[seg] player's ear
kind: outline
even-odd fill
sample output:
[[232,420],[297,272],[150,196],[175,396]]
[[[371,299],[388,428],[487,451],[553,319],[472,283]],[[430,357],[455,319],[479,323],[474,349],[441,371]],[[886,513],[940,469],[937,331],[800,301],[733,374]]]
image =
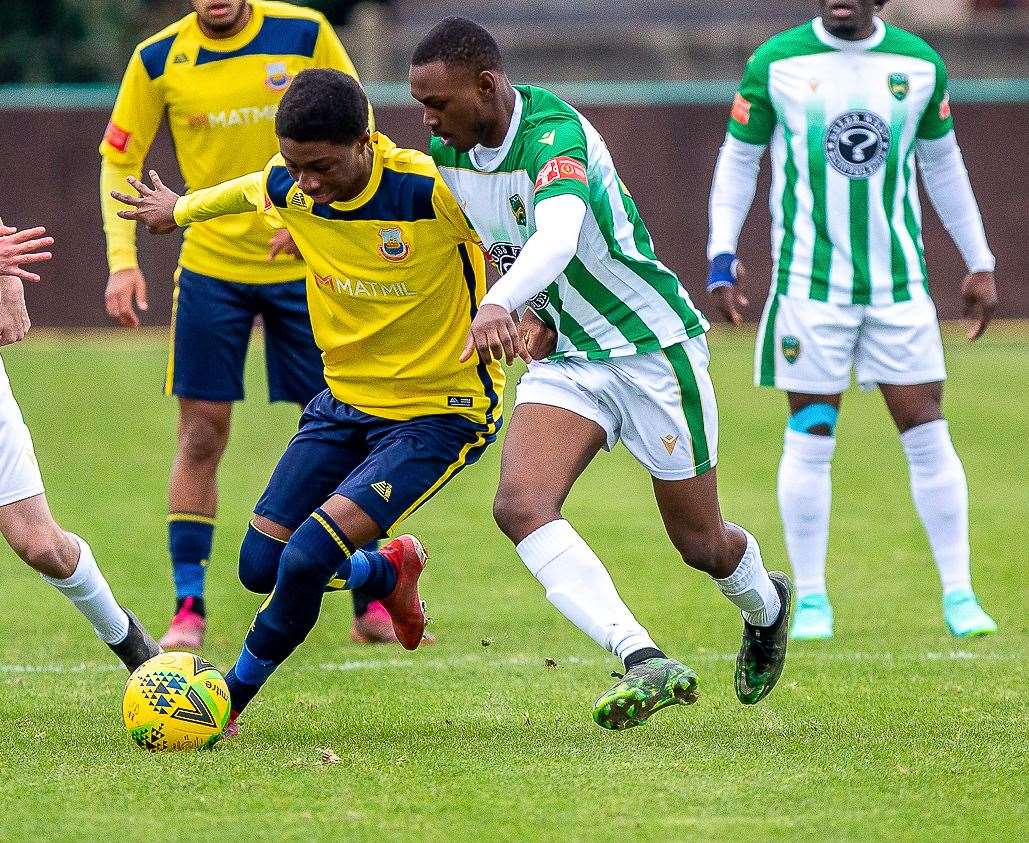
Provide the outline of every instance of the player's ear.
[[477,88],[478,92],[483,99],[491,99],[499,86],[495,71],[485,70],[478,73],[477,84]]

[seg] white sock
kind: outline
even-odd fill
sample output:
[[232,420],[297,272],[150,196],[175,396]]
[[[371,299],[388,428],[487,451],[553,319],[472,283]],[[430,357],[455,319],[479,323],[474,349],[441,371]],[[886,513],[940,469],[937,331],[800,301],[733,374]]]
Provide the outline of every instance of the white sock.
[[73,534],[69,534],[79,547],[80,553],[77,565],[71,576],[64,580],[41,575],[43,579],[61,591],[90,622],[99,638],[109,644],[120,643],[128,635],[129,623],[127,616],[115,599],[109,585],[100,570],[89,546],[84,540]]
[[961,462],[953,446],[946,420],[936,420],[910,429],[900,436],[908,460],[911,490],[916,508],[925,528],[945,594],[956,589],[971,589],[967,482]]
[[743,530],[748,541],[743,555],[736,569],[729,577],[722,579],[714,578],[714,582],[728,599],[741,609],[742,615],[747,622],[755,626],[769,626],[778,618],[781,606],[781,600],[763,565],[757,540],[748,532]]
[[623,660],[632,653],[644,648],[656,648],[655,643],[621,600],[609,575],[599,558],[566,520],[560,519],[542,526],[521,541],[516,549],[523,562],[545,589],[548,600],[568,619],[597,643]]
[[831,497],[830,466],[835,446],[835,437],[821,436],[786,429],[782,456],[780,461],[777,485],[778,499],[788,556],[792,567],[794,583],[798,599],[810,594],[826,594],[825,574]]

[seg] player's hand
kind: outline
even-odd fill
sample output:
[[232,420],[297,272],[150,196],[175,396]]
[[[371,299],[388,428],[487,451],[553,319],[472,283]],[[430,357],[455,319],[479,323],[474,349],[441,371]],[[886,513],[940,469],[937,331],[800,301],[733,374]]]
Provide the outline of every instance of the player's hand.
[[998,299],[993,272],[977,272],[968,274],[964,279],[961,286],[961,294],[963,301],[963,316],[971,322],[966,335],[969,341],[975,341],[985,332],[997,307]]
[[460,362],[466,362],[476,350],[481,361],[488,364],[493,359],[503,359],[510,365],[518,356],[527,362],[531,361],[511,315],[504,307],[494,304],[486,304],[481,306],[472,322],[465,347],[460,357]]
[[750,304],[744,292],[746,284],[746,270],[741,261],[731,255],[719,255],[713,260],[708,283],[708,294],[723,317],[733,325],[738,326],[743,323],[743,310]]
[[270,262],[277,256],[281,254],[293,257],[300,258],[301,254],[296,244],[288,230],[284,229],[277,229],[270,240],[268,258]]
[[518,329],[524,347],[529,356],[534,360],[542,360],[556,351],[557,333],[548,326],[530,309],[526,309],[519,322]]
[[46,236],[46,229],[40,226],[20,231],[14,227],[4,225],[0,221],[0,276],[14,276],[20,279],[36,282],[40,280],[40,276],[32,272],[22,269],[22,265],[49,261],[52,257],[52,253],[46,249],[54,243],[53,237]]
[[142,311],[148,311],[146,283],[144,277],[138,267],[116,271],[110,275],[105,293],[105,305],[108,314],[122,326],[134,328],[140,326],[140,320],[133,305],[134,304]]
[[25,303],[23,285],[19,277],[9,275],[0,277],[0,347],[21,341],[27,334],[31,325]]
[[131,176],[126,180],[139,193],[138,197],[112,190],[111,196],[124,204],[131,206],[131,210],[118,211],[118,217],[143,223],[152,234],[166,234],[176,230],[177,226],[174,219],[174,208],[179,195],[164,186],[156,171],[150,169],[149,173],[153,188]]

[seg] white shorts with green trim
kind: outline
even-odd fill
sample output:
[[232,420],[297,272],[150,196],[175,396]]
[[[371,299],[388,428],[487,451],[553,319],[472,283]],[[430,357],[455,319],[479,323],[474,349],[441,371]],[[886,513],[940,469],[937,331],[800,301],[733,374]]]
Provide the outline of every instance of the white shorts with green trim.
[[30,434],[13,394],[2,360],[0,360],[0,507],[41,494],[44,489]]
[[717,403],[708,370],[709,354],[705,336],[701,335],[657,352],[595,360],[572,358],[531,364],[518,385],[515,404],[541,404],[563,408],[597,423],[606,433],[605,448],[610,451],[619,439],[653,477],[664,480],[686,479],[702,474],[716,464],[717,438]]
[[881,306],[838,304],[774,294],[769,297],[758,332],[755,354],[755,384],[792,392],[819,394],[838,394],[849,388],[852,368],[862,389],[870,389],[879,384],[908,385],[941,381],[946,377],[943,350],[936,310],[932,300],[927,297]]

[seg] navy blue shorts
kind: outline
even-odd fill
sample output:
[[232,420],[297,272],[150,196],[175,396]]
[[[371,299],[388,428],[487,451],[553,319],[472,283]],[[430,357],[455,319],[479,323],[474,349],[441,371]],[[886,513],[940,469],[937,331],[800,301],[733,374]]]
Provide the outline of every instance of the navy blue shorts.
[[244,396],[244,368],[253,321],[259,314],[264,322],[265,351],[270,401],[287,401],[304,405],[325,388],[322,358],[314,340],[307,307],[305,282],[301,280],[268,284],[246,284],[209,277],[179,267],[173,302],[171,343],[165,389],[166,393],[189,399],[226,402],[242,400]]
[[299,429],[279,461],[254,512],[292,530],[335,493],[344,496],[361,507],[387,534],[444,486],[460,469],[475,462],[496,436],[502,422],[490,425],[478,424],[453,414],[427,415],[403,422],[372,416],[336,399],[327,388],[308,405],[300,420]]

